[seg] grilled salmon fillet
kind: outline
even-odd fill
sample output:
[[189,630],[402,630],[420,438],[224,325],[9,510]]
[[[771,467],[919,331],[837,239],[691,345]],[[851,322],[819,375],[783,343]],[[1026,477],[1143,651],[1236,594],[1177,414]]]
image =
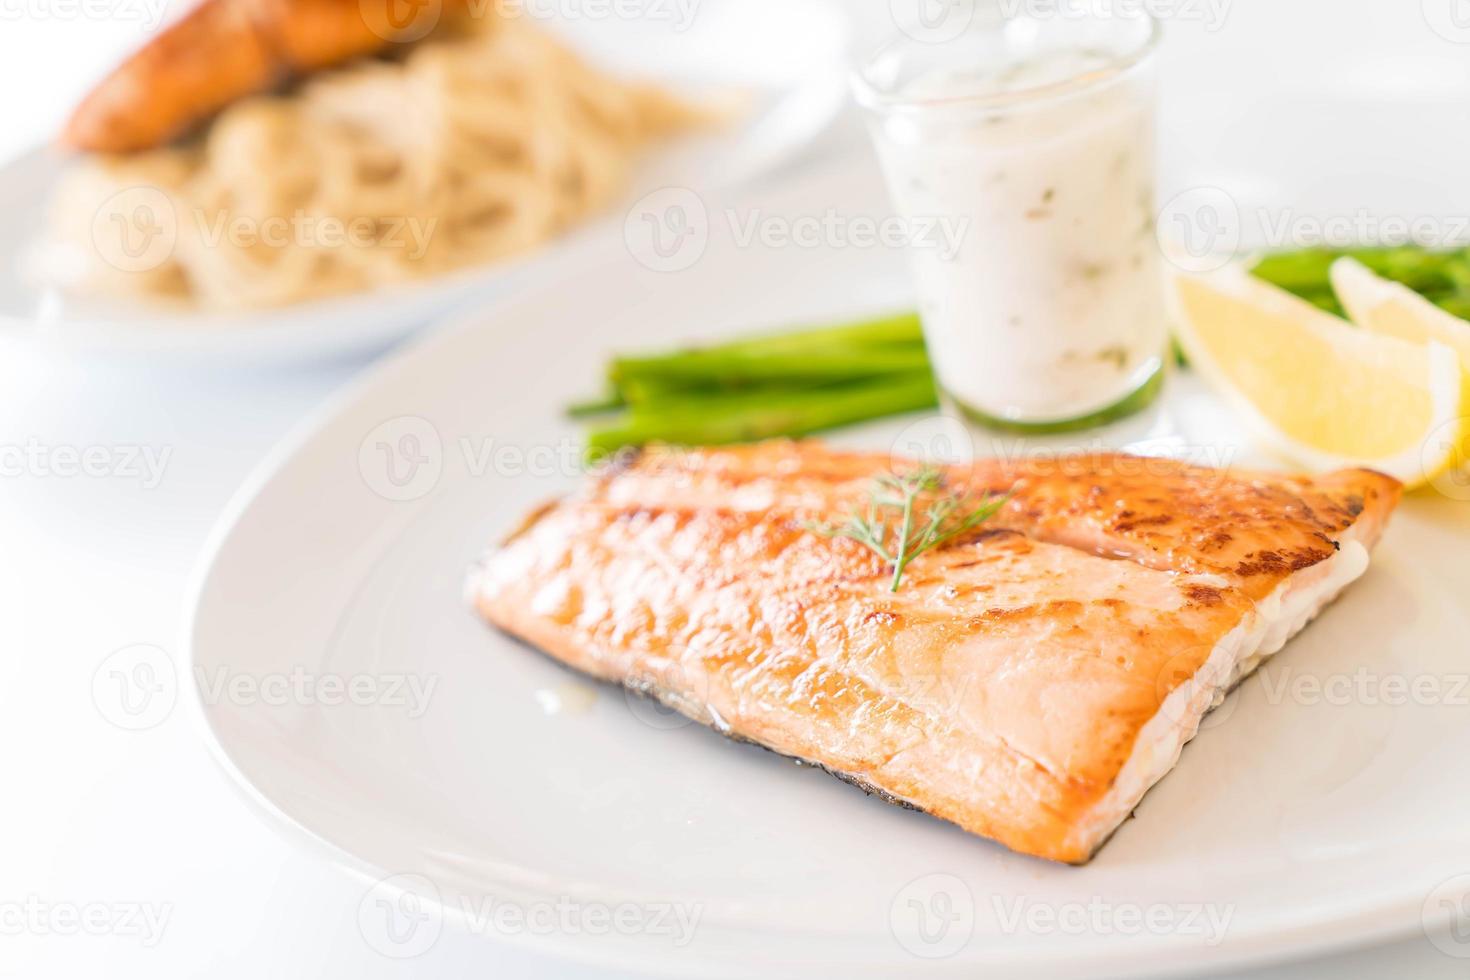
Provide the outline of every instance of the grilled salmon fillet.
[[266,90],[291,77],[377,52],[400,40],[416,40],[443,19],[462,16],[466,5],[462,0],[204,0],[106,76],[79,104],[63,129],[62,144],[76,150],[123,154],[161,146],[240,98]]
[[782,441],[740,448],[652,452],[592,480],[582,492],[538,511],[476,571],[471,594],[482,617],[580,671],[639,690],[730,736],[812,763],[889,800],[929,812],[1026,854],[1074,864],[1087,861],[1174,763],[1207,711],[1363,571],[1401,491],[1395,480],[1369,471],[1348,471],[1315,478],[1201,468],[1168,460],[1113,454],[987,461],[948,470],[949,486],[1012,495],[991,521],[910,563],[897,593],[882,560],[856,542],[812,533],[812,523],[841,519],[866,500],[871,479],[896,467],[892,458]]

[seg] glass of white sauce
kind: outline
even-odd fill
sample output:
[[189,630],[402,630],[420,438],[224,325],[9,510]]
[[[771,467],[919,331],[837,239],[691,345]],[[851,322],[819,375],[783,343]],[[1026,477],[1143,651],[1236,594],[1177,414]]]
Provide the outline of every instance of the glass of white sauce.
[[[1057,3],[1026,13],[979,12],[961,36],[938,42],[908,36],[887,44],[854,74],[854,88],[865,110],[893,201],[908,223],[920,312],[938,384],[948,402],[974,422],[1024,431],[1063,431],[1101,424],[1146,407],[1162,383],[1168,343],[1160,254],[1155,238],[1155,52],[1160,28],[1146,13],[1106,14]],[[934,226],[948,229],[943,237],[920,234]]]

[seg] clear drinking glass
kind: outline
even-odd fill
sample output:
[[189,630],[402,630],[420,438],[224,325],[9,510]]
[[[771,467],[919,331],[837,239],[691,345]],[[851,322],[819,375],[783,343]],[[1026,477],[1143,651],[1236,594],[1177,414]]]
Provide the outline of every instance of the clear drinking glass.
[[[1158,24],[1145,13],[1109,15],[1057,4],[1029,13],[978,12],[964,34],[938,43],[905,36],[879,50],[854,76],[894,203],[909,223],[920,313],[939,385],[948,401],[976,422],[1026,431],[1059,431],[1099,424],[1145,407],[1161,387],[1167,344],[1162,275],[1155,235],[1155,75],[1152,56],[1159,36]],[[951,248],[941,248],[917,233],[947,221]]]

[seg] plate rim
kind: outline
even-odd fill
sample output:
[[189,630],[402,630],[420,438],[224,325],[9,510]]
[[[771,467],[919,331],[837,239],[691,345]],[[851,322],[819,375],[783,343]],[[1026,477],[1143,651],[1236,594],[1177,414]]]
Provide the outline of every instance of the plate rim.
[[[286,838],[328,858],[332,863],[365,880],[383,880],[397,873],[338,843],[299,820],[257,786],[230,754],[215,726],[197,683],[199,613],[221,553],[264,490],[287,468],[309,454],[312,444],[335,420],[370,403],[371,394],[394,375],[430,364],[474,333],[495,331],[491,323],[515,318],[519,309],[535,306],[557,286],[540,282],[510,298],[458,311],[336,390],[293,426],[253,467],[217,518],[188,577],[181,641],[189,674],[184,693],[189,715],[200,727],[209,752],[251,804]],[[1209,970],[1293,961],[1359,949],[1448,927],[1452,914],[1429,915],[1422,893],[1380,897],[1373,905],[1345,915],[1259,927],[1240,935],[1231,934],[1207,952]],[[1177,938],[1138,949],[1100,944],[1053,959],[1038,958],[1032,950],[964,950],[950,959],[933,961],[938,971],[967,972],[977,968],[1034,975],[1069,975],[1078,969],[1152,976],[1202,969],[1200,946]],[[593,948],[571,936],[494,935],[494,940],[588,963],[662,973],[723,972],[716,964],[672,963],[650,947]],[[588,271],[609,265],[615,257],[599,252],[578,257],[565,271]],[[864,962],[832,958],[828,964],[854,975],[864,972]],[[720,937],[740,934],[739,924],[712,923]],[[786,938],[811,943],[817,932],[797,929]],[[459,919],[458,910],[446,901],[441,904],[445,920]],[[1460,897],[1470,898],[1469,882]],[[507,342],[499,334],[489,343]],[[762,938],[781,938],[761,931]]]

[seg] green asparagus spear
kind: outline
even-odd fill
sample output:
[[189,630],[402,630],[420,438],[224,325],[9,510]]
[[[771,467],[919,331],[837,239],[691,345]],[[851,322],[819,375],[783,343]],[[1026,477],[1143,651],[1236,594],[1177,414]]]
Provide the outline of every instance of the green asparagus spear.
[[1470,293],[1462,293],[1443,296],[1434,300],[1435,304],[1450,313],[1463,319],[1470,320]]
[[659,383],[684,387],[728,387],[775,380],[816,383],[847,380],[884,374],[927,369],[929,363],[927,353],[920,345],[889,348],[832,348],[750,350],[708,349],[654,357],[619,357],[612,362],[610,373],[614,385],[620,388],[646,383]]
[[1457,251],[1429,250],[1413,246],[1376,250],[1351,250],[1347,253],[1380,275],[1403,284],[1416,291],[1451,290],[1458,288],[1463,273],[1464,253]]
[[565,409],[566,415],[571,418],[583,418],[611,413],[627,406],[627,401],[622,393],[613,391],[603,395],[571,403]]
[[918,345],[923,343],[921,323],[916,313],[905,312],[829,327],[816,328],[754,337],[742,340],[672,352],[669,357],[692,351],[757,352],[794,351],[802,349],[816,349]]
[[1470,260],[1463,251],[1430,250],[1412,246],[1387,248],[1364,248],[1344,249],[1312,248],[1268,253],[1251,268],[1254,275],[1303,297],[1332,293],[1329,269],[1336,259],[1345,256],[1354,258],[1376,273],[1421,292],[1458,290],[1462,283],[1470,284]]
[[885,416],[935,407],[936,393],[930,373],[926,370],[836,386],[796,390],[783,393],[728,394],[668,401],[648,410],[632,410],[621,422],[589,432],[588,451],[595,455],[607,455],[622,447],[657,442],[690,445],[723,444],[783,436],[797,436]]
[[1251,273],[1257,277],[1298,295],[1331,291],[1329,271],[1331,265],[1342,253],[1323,249],[1307,249],[1303,250],[1270,253],[1264,256],[1252,266]]
[[[921,324],[915,313],[902,313],[835,326],[639,356],[615,358],[610,367],[610,381],[621,391],[627,383],[688,387],[710,384],[726,387],[781,378],[836,380],[912,368],[924,354]],[[889,354],[897,359],[889,363]]]
[[1330,292],[1323,293],[1312,292],[1299,294],[1301,298],[1327,312],[1339,317],[1346,318],[1346,313],[1334,293]]

